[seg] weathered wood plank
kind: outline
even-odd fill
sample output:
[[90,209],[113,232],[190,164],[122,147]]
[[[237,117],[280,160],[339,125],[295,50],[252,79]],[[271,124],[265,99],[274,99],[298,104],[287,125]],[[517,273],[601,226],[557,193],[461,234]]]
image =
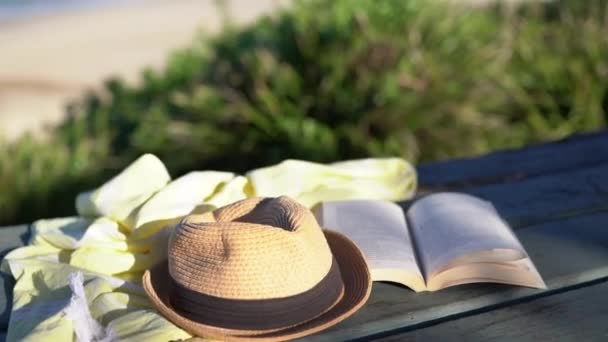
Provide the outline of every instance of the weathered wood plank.
[[603,131],[598,133],[575,136],[560,141],[527,147],[522,149],[502,151],[475,158],[457,159],[424,164],[417,166],[421,187],[427,189],[458,189],[477,185],[499,183],[512,180],[517,180],[544,174],[562,172],[578,168],[591,166],[608,161],[608,131]]
[[463,189],[464,192],[490,200],[495,206],[500,214],[515,228],[586,213],[608,209],[608,162],[593,167],[561,173],[532,178],[507,184],[499,184],[467,189]]
[[0,228],[0,258],[4,257],[4,255],[14,248],[22,246],[26,243],[29,235],[29,225],[20,225],[16,226],[4,227]]
[[[574,170],[561,173],[535,177],[506,184],[497,184],[461,189],[459,191],[471,194],[491,201],[505,220],[515,229],[526,226],[597,211],[608,210],[608,162],[593,167]],[[405,211],[414,200],[400,203]]]
[[[22,246],[26,243],[29,232],[29,229],[27,225],[18,226],[8,227],[0,229],[0,259],[11,250],[17,247]],[[0,272],[0,330],[6,330],[10,316],[10,312],[12,304],[12,289],[14,285],[14,281],[11,275]],[[0,336],[0,341],[2,341],[2,336]]]
[[608,341],[608,280],[598,284],[535,300],[484,313],[450,321],[424,328],[395,335],[381,340],[387,341],[518,341]]
[[604,212],[556,222],[550,222],[517,231],[519,237],[548,285],[548,290],[540,290],[492,284],[475,284],[459,286],[432,293],[423,293],[417,294],[403,287],[385,283],[374,283],[372,296],[364,308],[348,320],[318,335],[308,337],[313,341],[329,341],[371,337],[377,334],[385,334],[395,330],[410,328],[449,318],[455,318],[471,312],[510,305],[521,301],[544,296],[575,286],[601,279],[608,278],[608,213]]

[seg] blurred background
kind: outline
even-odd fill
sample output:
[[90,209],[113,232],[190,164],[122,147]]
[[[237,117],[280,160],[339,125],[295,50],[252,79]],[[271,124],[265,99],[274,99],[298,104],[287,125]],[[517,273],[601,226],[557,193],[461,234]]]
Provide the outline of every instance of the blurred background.
[[608,121],[608,0],[519,0],[311,0],[307,1],[117,0],[0,0],[0,225],[26,223],[38,218],[72,215],[75,194],[102,183],[142,153],[152,152],[165,162],[174,178],[191,170],[216,169],[240,172],[292,158],[323,162],[364,157],[399,156],[416,163],[483,154],[498,149],[514,148],[605,128]]

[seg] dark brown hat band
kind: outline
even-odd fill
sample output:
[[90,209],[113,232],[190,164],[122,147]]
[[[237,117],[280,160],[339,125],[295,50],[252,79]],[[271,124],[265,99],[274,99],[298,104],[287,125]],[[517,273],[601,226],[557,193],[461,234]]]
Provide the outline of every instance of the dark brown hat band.
[[176,282],[170,277],[170,299],[173,307],[188,319],[205,324],[230,329],[251,330],[267,330],[283,328],[300,324],[319,316],[335,305],[340,299],[344,292],[344,286],[338,263],[332,258],[332,264],[328,273],[319,283],[309,290],[294,296],[273,299],[251,300],[228,299],[208,295],[187,289]]

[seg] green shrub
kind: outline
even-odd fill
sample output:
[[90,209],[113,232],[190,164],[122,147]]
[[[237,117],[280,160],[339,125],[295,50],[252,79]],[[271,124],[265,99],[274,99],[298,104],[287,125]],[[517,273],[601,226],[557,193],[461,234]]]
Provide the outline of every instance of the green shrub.
[[417,162],[484,153],[494,149],[519,146],[606,126],[608,107],[608,8],[607,1],[562,1],[530,3],[518,8],[496,6],[483,9],[426,0],[320,0],[295,3],[294,7],[242,29],[227,27],[218,37],[198,39],[191,48],[176,52],[162,72],[146,70],[140,86],[129,86],[118,80],[108,81],[104,94],[92,94],[70,107],[70,117],[56,130],[50,142],[40,143],[26,137],[13,146],[0,147],[0,224],[73,213],[74,194],[97,184],[144,152],[157,153],[175,177],[191,169],[220,169],[240,172],[291,157],[324,162],[349,158],[395,155]]

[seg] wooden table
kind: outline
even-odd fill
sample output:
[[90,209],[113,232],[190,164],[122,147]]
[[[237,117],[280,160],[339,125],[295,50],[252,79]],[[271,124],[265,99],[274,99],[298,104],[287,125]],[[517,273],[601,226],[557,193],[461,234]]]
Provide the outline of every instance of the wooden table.
[[[364,308],[346,321],[324,332],[307,338],[312,341],[360,340],[381,339],[398,341],[417,340],[558,340],[573,341],[608,340],[608,131],[518,150],[500,152],[477,158],[454,160],[418,166],[421,192],[453,190],[470,193],[492,201],[502,216],[511,224],[547,283],[549,289],[541,290],[490,284],[464,285],[437,292],[416,294],[406,288],[386,283],[375,283],[371,298]],[[0,229],[0,254],[23,243],[27,235],[27,225]],[[1,279],[4,294],[0,298],[0,330],[5,330],[9,316],[12,279],[3,275]],[[404,202],[402,207],[407,208],[410,202]]]

